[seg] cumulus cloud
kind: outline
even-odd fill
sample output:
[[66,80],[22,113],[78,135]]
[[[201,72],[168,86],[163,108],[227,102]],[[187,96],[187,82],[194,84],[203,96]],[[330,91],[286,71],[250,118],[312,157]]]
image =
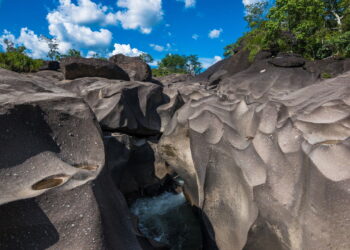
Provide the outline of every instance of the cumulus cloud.
[[205,69],[209,68],[209,67],[218,62],[222,60],[223,59],[219,56],[215,56],[212,58],[199,58],[199,62],[203,63],[202,64],[202,67]]
[[185,8],[188,8],[195,7],[196,3],[196,0],[178,0],[176,1],[180,1],[185,3]]
[[143,51],[139,50],[136,48],[132,48],[130,44],[121,44],[115,43],[114,46],[114,50],[108,55],[111,56],[118,54],[121,54],[132,57],[136,57],[139,56],[144,53]]
[[116,12],[118,21],[120,21],[123,28],[126,29],[139,29],[142,33],[147,34],[151,33],[153,26],[160,22],[163,18],[162,1],[160,0],[117,0],[117,6],[126,10]]
[[223,29],[219,28],[221,29],[214,29],[210,31],[208,35],[210,39],[211,38],[212,39],[219,38],[221,34],[223,31]]
[[198,34],[193,34],[192,37],[192,39],[197,40],[198,40],[199,36]]
[[6,51],[7,47],[5,43],[4,42],[5,38],[6,39],[14,44],[18,43],[17,42],[15,37],[12,33],[5,29],[3,32],[3,33],[0,37],[0,45],[3,50]]
[[159,52],[168,51],[171,49],[171,45],[172,44],[168,43],[164,46],[163,46],[155,44],[150,44],[150,47],[154,49],[154,50]]
[[108,30],[104,28],[100,28],[99,30],[94,30],[89,26],[98,25],[102,25],[115,24],[117,19],[115,14],[112,13],[107,6],[98,5],[90,0],[78,0],[77,5],[71,2],[71,0],[60,0],[58,7],[47,15],[47,19],[49,24],[49,30],[50,34],[67,47],[74,47],[81,48],[79,47],[99,49],[108,47],[110,45],[112,38],[112,33]]
[[[33,31],[27,28],[22,28],[19,37],[16,38],[13,34],[6,30],[3,33],[0,37],[0,45],[2,46],[3,50],[6,50],[6,46],[3,42],[4,39],[7,39],[13,42],[15,46],[25,46],[27,50],[26,53],[30,56],[34,58],[46,58],[49,51],[49,47],[47,41],[34,33]],[[60,53],[64,53],[68,50],[65,44],[55,40],[58,44],[58,49]]]

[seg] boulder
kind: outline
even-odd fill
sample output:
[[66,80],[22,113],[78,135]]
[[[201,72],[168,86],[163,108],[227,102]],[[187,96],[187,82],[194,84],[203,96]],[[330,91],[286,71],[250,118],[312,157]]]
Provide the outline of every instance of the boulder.
[[115,64],[124,70],[129,76],[132,81],[151,81],[152,77],[152,71],[149,65],[143,61],[140,57],[132,57],[126,56],[122,54],[117,54],[108,59],[110,60],[109,61]]
[[[25,74],[28,78],[33,79],[39,81],[47,81],[52,84],[54,84],[57,82],[64,80],[64,76],[62,72],[55,71],[49,70],[44,70],[37,72],[33,73],[29,73]],[[41,78],[43,79],[40,79]]]
[[277,67],[291,68],[296,67],[301,67],[305,65],[306,61],[305,59],[298,55],[281,53],[276,57],[269,59],[269,63]]
[[155,77],[154,80],[158,81],[164,85],[165,86],[170,85],[168,84],[183,82],[183,83],[188,82],[194,79],[194,78],[195,77],[190,74],[171,74],[166,76],[160,77]]
[[31,80],[23,75],[0,69],[0,125],[1,129],[0,142],[1,146],[0,163],[0,174],[1,178],[0,187],[0,204],[38,196],[53,189],[58,190],[69,190],[84,184],[97,176],[104,164],[104,156],[103,143],[99,126],[88,105],[79,97],[45,81]]
[[221,96],[233,100],[240,100],[244,99],[248,102],[246,103],[259,102],[263,103],[270,99],[271,94],[280,93],[287,94],[312,84],[316,83],[319,79],[318,74],[308,71],[301,67],[295,67],[289,68],[281,67],[277,67],[269,63],[269,59],[265,59],[254,63],[251,67],[230,77],[225,78],[218,84],[217,93]]
[[16,201],[2,206],[0,206],[0,244],[2,249],[102,249],[141,250],[131,220],[131,216],[124,198],[120,191],[116,188],[112,180],[108,167],[105,167],[97,179],[91,183],[87,183],[71,190],[61,191],[56,190],[34,198]]
[[[235,75],[235,74],[245,70],[251,66],[253,60],[249,60],[249,51],[243,49],[238,51],[235,55],[231,56],[220,61],[210,67],[204,72],[198,75],[194,79],[194,81],[201,81],[208,82],[209,80],[210,85],[216,85],[223,79]],[[216,73],[220,71],[220,74]]]
[[[0,249],[110,249],[141,250],[131,220],[126,201],[111,179],[110,164],[105,166],[105,154],[101,130],[90,108],[80,96],[60,88],[40,77],[32,77],[0,69],[0,142],[1,146],[0,151]],[[115,151],[115,155],[121,155],[122,151]]]
[[115,79],[124,80],[128,81],[130,79],[127,73],[121,68],[115,64],[106,60],[101,59],[89,58],[83,58],[69,57],[61,60],[61,69],[66,79],[71,80],[78,78],[87,77],[101,77],[109,79]]
[[[159,143],[159,152],[172,169],[185,180],[184,191],[188,199],[200,212],[207,237],[206,247],[210,249],[237,250],[243,249],[296,249],[350,249],[349,233],[350,227],[350,217],[348,210],[350,203],[350,174],[348,166],[350,151],[350,72],[333,79],[311,84],[300,83],[298,87],[273,81],[270,85],[264,87],[266,80],[262,82],[253,77],[247,79],[245,92],[236,89],[236,95],[241,98],[230,98],[213,94],[196,100],[191,99],[178,111],[167,127]],[[269,98],[263,99],[255,93],[263,93]]]
[[160,134],[162,123],[161,118],[156,109],[170,100],[162,92],[162,88],[156,84],[145,82],[130,82],[97,78],[83,78],[72,81],[63,81],[57,85],[61,87],[78,94],[83,97],[90,106],[95,114],[103,129],[109,131],[121,131],[132,135],[143,136],[151,136]]
[[332,58],[327,58],[322,60],[310,61],[307,62],[304,67],[307,71],[311,72],[318,75],[321,79],[333,78],[348,71],[350,71],[350,59],[345,59],[341,58],[331,57]]
[[39,71],[47,70],[54,71],[58,71],[60,68],[60,63],[57,61],[43,61],[43,65],[39,68]]

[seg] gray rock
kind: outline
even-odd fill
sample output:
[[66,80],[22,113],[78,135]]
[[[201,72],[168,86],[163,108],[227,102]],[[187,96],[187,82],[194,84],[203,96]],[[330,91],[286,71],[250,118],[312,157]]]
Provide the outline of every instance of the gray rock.
[[58,71],[60,68],[60,63],[57,61],[44,61],[42,66],[39,69],[39,71],[47,70],[54,71]]
[[72,80],[77,78],[88,77],[101,77],[109,79],[115,79],[124,80],[128,81],[130,79],[127,73],[117,65],[106,60],[92,58],[86,59],[88,58],[81,58],[69,57],[61,60],[61,69],[66,79]]
[[52,191],[31,199],[17,201],[1,206],[0,207],[0,243],[2,249],[91,249],[98,250],[102,249],[131,250],[141,250],[131,220],[127,205],[122,194],[115,186],[111,179],[110,173],[107,166],[93,183],[89,183],[71,190],[63,191]]
[[109,61],[115,64],[124,70],[129,76],[132,81],[151,81],[152,77],[152,73],[151,69],[148,64],[143,61],[140,57],[129,57],[122,54],[117,54],[108,59],[110,60]]
[[279,54],[278,56],[273,58],[269,59],[269,63],[273,64],[274,66],[287,68],[300,67],[304,66],[306,62],[307,61],[303,58],[297,55],[289,54]]
[[171,74],[166,76],[160,77],[155,77],[154,79],[158,81],[164,85],[165,86],[169,85],[170,84],[182,82],[183,83],[188,82],[194,79],[194,78],[192,75],[188,74]]
[[62,190],[69,190],[84,184],[97,176],[104,164],[104,157],[103,144],[100,129],[89,107],[77,96],[44,81],[32,80],[20,74],[0,69],[0,126],[2,130],[0,137],[1,150],[0,159],[0,204],[38,196],[52,189]]
[[121,131],[129,134],[141,136],[152,136],[160,133],[161,126],[161,118],[157,112],[157,108],[166,103],[166,99],[162,92],[162,88],[156,84],[145,82],[130,82],[104,79],[100,78],[83,78],[72,81],[63,81],[57,85],[68,90],[74,92],[83,97],[90,106],[94,112],[103,129],[110,131]]
[[[40,77],[31,77],[0,69],[0,142],[1,146],[0,153],[0,249],[106,249],[137,250],[141,248],[138,242],[124,198],[111,179],[110,164],[105,165],[105,154],[101,131],[89,106],[77,95],[60,88]],[[115,151],[116,156],[123,153],[120,151]]]
[[[350,112],[350,72],[331,80],[321,82],[299,83],[299,87],[272,80],[276,72],[270,76],[271,85],[260,86],[268,83],[267,79],[262,82],[252,76],[252,71],[249,79],[242,85],[246,91],[233,90],[239,98],[226,98],[212,95],[196,100],[191,99],[178,111],[166,129],[159,144],[159,152],[172,169],[185,180],[185,194],[189,201],[201,210],[203,224],[207,230],[207,246],[224,250],[247,249],[323,249],[350,249],[350,243],[348,235],[350,228],[350,216],[348,212],[350,205],[350,172],[347,166],[350,159],[350,146],[349,142],[350,130],[349,122]],[[261,99],[261,94],[254,93],[262,93],[269,98]]]

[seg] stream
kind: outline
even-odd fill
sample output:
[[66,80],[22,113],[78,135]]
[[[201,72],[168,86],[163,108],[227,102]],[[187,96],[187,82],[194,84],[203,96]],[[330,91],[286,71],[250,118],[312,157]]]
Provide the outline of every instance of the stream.
[[140,198],[133,203],[131,207],[131,212],[139,218],[139,230],[147,237],[170,247],[171,250],[196,250],[202,248],[202,241],[200,225],[199,221],[192,208],[187,202],[182,192],[179,194],[168,192],[166,192],[158,196],[149,198]]

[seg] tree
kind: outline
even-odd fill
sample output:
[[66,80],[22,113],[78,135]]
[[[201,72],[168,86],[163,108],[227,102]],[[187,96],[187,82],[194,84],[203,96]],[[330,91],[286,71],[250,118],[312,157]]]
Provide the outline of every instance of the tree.
[[16,48],[14,42],[8,39],[4,39],[3,42],[6,46],[6,52],[17,52],[22,54],[26,51],[26,47],[24,46],[20,46]]
[[59,45],[56,39],[51,39],[42,35],[41,38],[43,40],[47,42],[49,49],[49,51],[47,55],[52,61],[55,60],[60,60],[61,56],[61,55],[58,48]]
[[173,54],[167,54],[158,64],[158,69],[153,70],[154,74],[158,76],[162,76],[171,74],[175,73],[186,74],[186,73],[194,75],[200,73],[202,69],[202,66],[198,59],[198,56],[194,55],[187,56],[183,55]]
[[267,8],[269,4],[268,1],[261,1],[263,2],[259,2],[248,5],[246,5],[246,14],[244,18],[250,28],[252,29],[260,27],[261,25],[266,19]]
[[250,52],[249,60],[254,60],[256,54],[262,50],[271,50],[275,52],[290,52],[300,54],[309,59],[320,59],[332,56],[339,56],[346,57],[350,56],[350,0],[275,0],[275,4],[270,9],[266,16],[264,10],[268,6],[264,3],[248,6],[246,20],[250,29],[237,43],[229,45],[225,47],[225,56],[234,54],[238,47]]
[[168,54],[158,63],[159,68],[164,68],[169,70],[173,72],[174,73],[187,73],[186,70],[187,59],[186,56],[184,56],[176,54]]
[[154,60],[152,56],[150,54],[146,53],[142,53],[139,57],[146,63],[150,63],[154,62]]
[[342,31],[343,27],[343,21],[350,13],[350,0],[323,0],[324,2],[327,14],[328,24],[329,24],[331,28],[335,27],[341,31]]
[[37,59],[33,59],[28,56],[25,54],[26,48],[27,47],[23,46],[15,47],[15,46],[14,42],[13,42],[8,39],[4,39],[3,42],[6,46],[6,52],[4,53],[0,53],[0,67],[3,68],[14,71],[19,72],[29,72],[36,71],[42,66],[43,62],[42,60]]
[[202,67],[201,63],[200,63],[197,55],[191,55],[187,57],[187,65],[186,63],[187,72],[193,75],[197,75],[198,74],[202,71]]
[[81,57],[81,52],[77,50],[73,49],[69,49],[67,53],[67,54],[60,56],[63,58],[72,57],[76,57],[81,58],[82,56]]

